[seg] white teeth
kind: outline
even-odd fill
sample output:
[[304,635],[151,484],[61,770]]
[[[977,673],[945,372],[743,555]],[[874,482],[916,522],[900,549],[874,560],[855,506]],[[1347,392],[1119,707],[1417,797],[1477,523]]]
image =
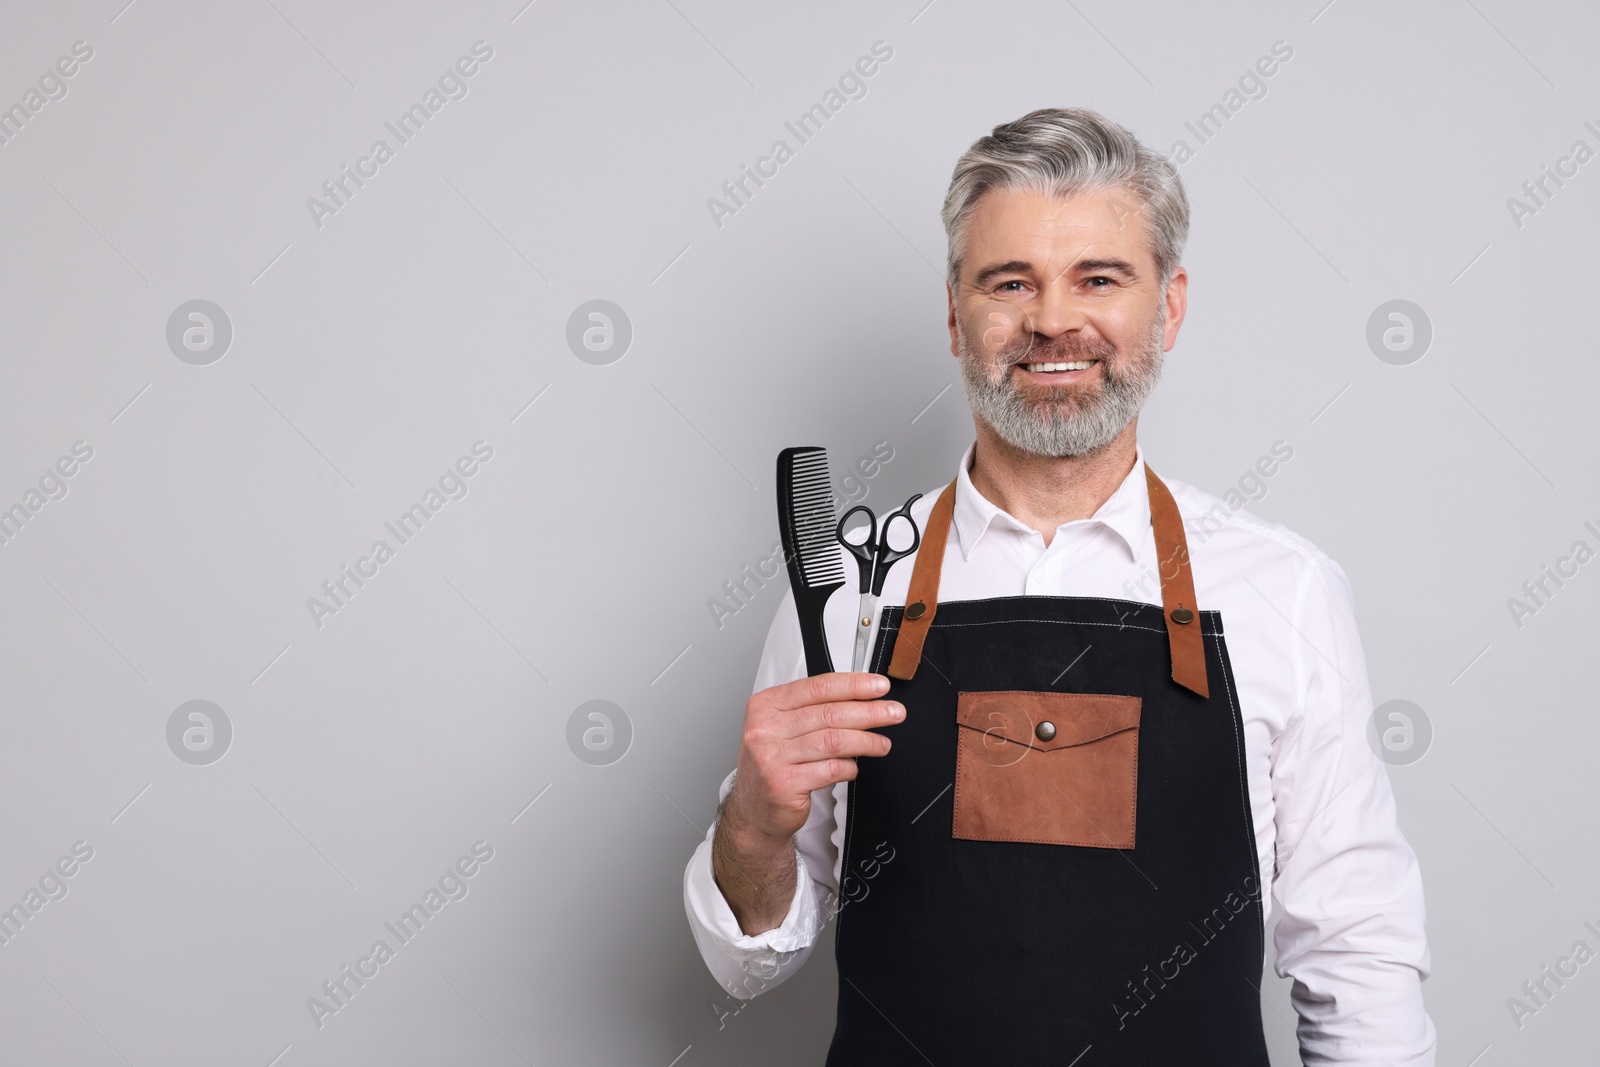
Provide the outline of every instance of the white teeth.
[[1094,361],[1090,360],[1081,361],[1044,363],[1030,363],[1022,365],[1028,370],[1034,372],[1051,372],[1085,370],[1092,366]]

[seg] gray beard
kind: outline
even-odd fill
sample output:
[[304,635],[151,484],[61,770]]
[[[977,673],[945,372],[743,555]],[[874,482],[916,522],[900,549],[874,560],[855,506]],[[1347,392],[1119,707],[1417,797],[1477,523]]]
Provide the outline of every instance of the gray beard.
[[[1013,386],[1014,356],[1000,354],[992,364],[973,351],[958,323],[958,338],[964,382],[972,412],[1013,448],[1031,454],[1056,458],[1090,454],[1108,445],[1133,421],[1159,381],[1163,365],[1164,307],[1147,335],[1143,351],[1126,358],[1109,357],[1109,349],[1074,350],[1076,354],[1059,357],[1063,361],[1081,358],[1101,358],[1102,380],[1093,394],[1079,399],[1029,399]],[[990,366],[1000,366],[999,377],[991,377]]]

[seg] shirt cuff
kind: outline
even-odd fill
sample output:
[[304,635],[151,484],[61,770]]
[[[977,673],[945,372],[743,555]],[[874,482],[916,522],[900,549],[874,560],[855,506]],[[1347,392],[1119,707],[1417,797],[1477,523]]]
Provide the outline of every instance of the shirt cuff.
[[714,877],[709,834],[697,847],[685,871],[684,896],[691,929],[704,960],[721,985],[736,996],[749,997],[762,990],[739,986],[738,976],[756,970],[775,979],[781,970],[784,977],[807,956],[820,931],[820,912],[806,863],[796,849],[796,882],[790,906],[779,927],[753,935],[744,934]]

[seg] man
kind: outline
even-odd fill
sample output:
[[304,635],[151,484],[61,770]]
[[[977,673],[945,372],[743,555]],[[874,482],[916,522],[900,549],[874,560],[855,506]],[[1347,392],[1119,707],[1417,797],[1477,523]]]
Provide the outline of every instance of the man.
[[[1419,866],[1398,828],[1386,772],[1364,741],[1371,701],[1345,573],[1307,540],[1146,468],[1136,423],[1186,315],[1188,204],[1175,168],[1115,123],[1084,109],[1048,109],[996,128],[958,161],[943,212],[949,245],[949,326],[977,430],[951,484],[928,493],[912,511],[923,538],[918,553],[889,573],[868,671],[807,677],[792,597],[781,606],[769,634],[716,824],[686,869],[685,904],[704,960],[729,993],[746,999],[774,986],[803,962],[824,923],[837,915],[838,1019],[828,1064],[1267,1065],[1259,1001],[1265,923],[1275,900],[1277,973],[1290,977],[1306,1064],[1433,1064],[1436,1036],[1419,991],[1429,967]],[[835,596],[825,618],[835,662],[853,646],[855,597]]]

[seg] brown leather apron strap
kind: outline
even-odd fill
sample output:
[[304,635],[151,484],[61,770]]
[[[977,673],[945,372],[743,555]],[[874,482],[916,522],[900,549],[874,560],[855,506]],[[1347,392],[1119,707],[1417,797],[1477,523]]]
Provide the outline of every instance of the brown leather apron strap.
[[1150,467],[1146,465],[1149,504],[1165,615],[1171,653],[1173,680],[1203,697],[1209,697],[1209,692],[1203,639],[1190,569],[1186,538],[1179,510],[1169,490]]
[[911,680],[920,662],[927,631],[935,615],[943,560],[952,516],[957,482],[953,479],[938,497],[925,523],[906,599],[906,604],[890,665],[887,672],[889,677],[900,680]]
[[[1209,697],[1204,645],[1187,550],[1187,543],[1180,512],[1169,490],[1147,464],[1147,488],[1172,664],[1172,680],[1203,697]],[[939,585],[957,483],[953,480],[941,493],[925,522],[888,675],[897,680],[912,680],[919,665],[928,629],[936,613]]]

